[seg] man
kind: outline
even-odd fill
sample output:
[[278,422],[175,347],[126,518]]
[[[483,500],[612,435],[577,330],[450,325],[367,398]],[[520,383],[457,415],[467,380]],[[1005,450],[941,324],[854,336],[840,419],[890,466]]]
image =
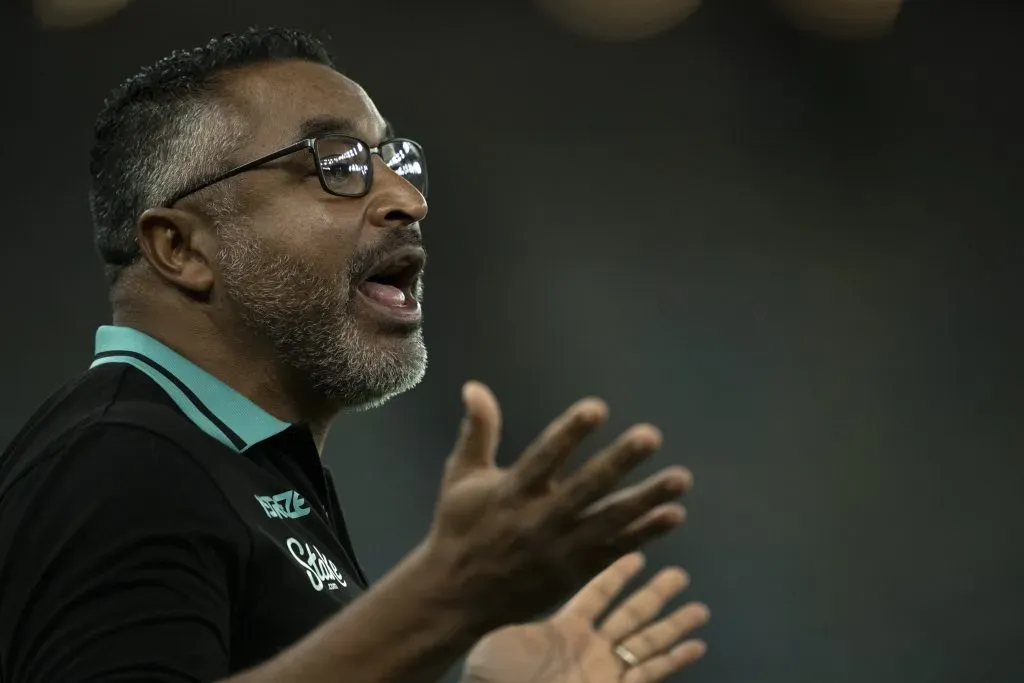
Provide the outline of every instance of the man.
[[[0,678],[5,683],[76,683],[88,681],[391,682],[433,680],[485,634],[468,659],[467,676],[503,683],[584,675],[649,683],[701,656],[700,642],[675,643],[708,618],[705,608],[694,604],[651,626],[649,622],[685,581],[678,569],[663,573],[598,626],[594,621],[640,565],[629,551],[683,521],[678,499],[692,481],[685,469],[669,468],[639,485],[613,494],[615,483],[660,445],[654,427],[637,425],[574,474],[558,474],[569,454],[604,420],[605,405],[594,398],[571,407],[506,471],[494,466],[500,419],[495,398],[478,382],[464,387],[466,419],[446,467],[434,522],[426,539],[377,585],[368,589],[347,533],[332,481],[318,459],[330,421],[339,410],[375,406],[418,383],[427,363],[420,327],[424,259],[419,223],[426,215],[426,162],[419,144],[395,136],[362,89],[334,70],[321,44],[299,32],[268,30],[223,37],[191,52],[178,52],[144,70],[114,93],[98,120],[91,168],[95,238],[110,278],[114,324],[98,330],[93,367],[45,403],[0,460]],[[548,621],[505,628],[547,609],[571,587],[625,554]]]

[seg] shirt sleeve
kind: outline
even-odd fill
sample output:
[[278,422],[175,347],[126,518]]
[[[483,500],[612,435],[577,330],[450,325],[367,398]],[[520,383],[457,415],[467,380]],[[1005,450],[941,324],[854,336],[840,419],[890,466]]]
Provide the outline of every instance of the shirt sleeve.
[[5,683],[211,682],[228,674],[233,591],[240,585],[250,540],[241,522],[205,469],[173,443],[139,428],[95,425],[58,453],[38,463],[8,487],[0,503],[0,679]]

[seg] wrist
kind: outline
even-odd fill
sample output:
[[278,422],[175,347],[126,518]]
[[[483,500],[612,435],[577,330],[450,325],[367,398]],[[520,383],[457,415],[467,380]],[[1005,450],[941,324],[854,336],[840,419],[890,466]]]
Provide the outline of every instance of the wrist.
[[388,575],[387,580],[403,587],[402,595],[437,617],[440,627],[449,629],[452,634],[469,646],[494,628],[495,615],[484,609],[485,602],[473,593],[471,583],[461,576],[458,559],[428,538],[419,545]]

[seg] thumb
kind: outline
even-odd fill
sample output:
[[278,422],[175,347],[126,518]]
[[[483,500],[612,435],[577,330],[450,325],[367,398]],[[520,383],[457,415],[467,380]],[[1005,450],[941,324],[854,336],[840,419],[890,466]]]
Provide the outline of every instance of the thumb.
[[501,416],[499,405],[494,395],[484,384],[472,380],[462,387],[462,397],[465,408],[465,413],[457,440],[448,462],[448,476],[459,476],[468,470],[495,467],[495,456],[500,438]]

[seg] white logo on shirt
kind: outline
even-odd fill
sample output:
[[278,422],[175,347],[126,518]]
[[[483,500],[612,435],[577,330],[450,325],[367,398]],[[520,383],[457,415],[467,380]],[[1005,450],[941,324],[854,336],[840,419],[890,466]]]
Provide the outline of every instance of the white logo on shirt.
[[325,587],[330,591],[337,590],[341,587],[347,587],[347,582],[333,562],[328,558],[314,545],[305,543],[293,537],[287,539],[286,544],[292,556],[299,565],[304,568],[311,583],[315,590],[322,591]]
[[266,515],[273,519],[296,519],[310,514],[310,509],[305,500],[297,491],[290,490],[271,496],[254,496],[261,505]]

